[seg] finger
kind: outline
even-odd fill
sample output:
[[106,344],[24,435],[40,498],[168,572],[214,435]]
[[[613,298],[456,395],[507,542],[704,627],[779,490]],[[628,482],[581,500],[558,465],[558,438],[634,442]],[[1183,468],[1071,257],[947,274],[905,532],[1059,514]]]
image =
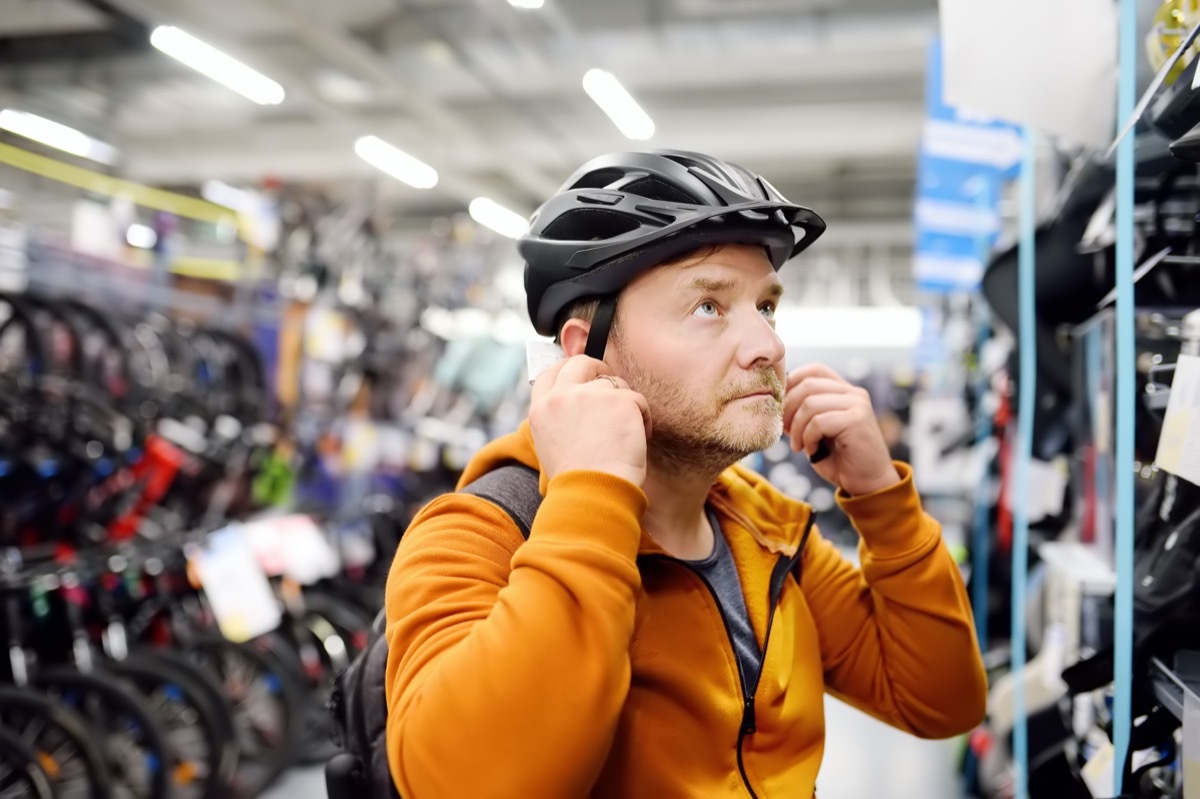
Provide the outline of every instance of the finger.
[[[620,393],[629,395],[638,406],[643,419],[647,441],[651,438],[653,426],[648,402],[642,394],[631,390],[624,390]],[[621,378],[617,378],[622,384]]]
[[560,373],[566,366],[571,359],[564,358],[556,362],[544,370],[535,380],[531,389],[531,402],[537,402],[542,398],[552,389],[556,382]]
[[813,363],[799,367],[788,374],[787,385],[788,390],[809,378],[821,378],[830,379],[848,385],[850,384],[830,367],[820,363]]
[[785,396],[783,414],[785,429],[790,429],[794,415],[805,401],[813,396],[848,396],[853,394],[856,390],[854,386],[826,378],[814,377],[806,380],[789,390]]
[[561,383],[565,385],[580,385],[591,381],[602,375],[612,375],[612,369],[602,361],[583,355],[579,355],[569,358],[557,377],[556,384]]
[[614,374],[608,374],[604,375],[598,375],[594,380],[598,385],[611,389],[613,385],[610,379],[616,383],[616,387],[620,390],[632,390],[629,384],[622,378]]
[[811,396],[798,407],[790,426],[785,429],[790,431],[794,448],[798,449],[804,438],[805,429],[817,416],[833,412],[849,411],[854,408],[854,398],[848,395],[829,394]]
[[831,449],[839,435],[850,426],[852,419],[852,412],[844,410],[821,413],[809,421],[803,430],[801,445],[805,452],[811,456],[815,454],[823,439],[828,441]]

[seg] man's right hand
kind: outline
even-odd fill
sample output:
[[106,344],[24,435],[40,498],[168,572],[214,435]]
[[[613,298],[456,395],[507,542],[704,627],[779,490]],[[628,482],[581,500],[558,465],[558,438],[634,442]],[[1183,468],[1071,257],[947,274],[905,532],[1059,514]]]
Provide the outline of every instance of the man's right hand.
[[642,487],[646,476],[647,442],[652,430],[648,403],[642,395],[635,392],[603,362],[583,355],[578,355],[561,361],[543,372],[534,383],[529,417],[534,444],[542,470],[548,479],[570,470],[604,471]]

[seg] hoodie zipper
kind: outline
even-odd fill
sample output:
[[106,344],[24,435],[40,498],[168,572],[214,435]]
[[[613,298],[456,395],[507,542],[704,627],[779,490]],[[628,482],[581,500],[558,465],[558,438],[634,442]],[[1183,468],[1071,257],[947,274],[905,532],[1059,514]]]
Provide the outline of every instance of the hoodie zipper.
[[745,770],[743,748],[745,737],[756,732],[755,698],[765,664],[776,607],[787,575],[799,561],[815,521],[815,514],[810,514],[799,546],[793,557],[780,556],[773,570],[769,585],[769,595],[768,618],[759,670],[755,676],[753,685],[749,684],[745,667],[734,642],[730,625],[715,589],[707,578],[684,561],[665,555],[642,555],[639,559],[658,560],[678,564],[697,577],[705,585],[717,606],[733,653],[743,697],[743,713],[736,746],[737,764],[745,787],[752,799],[758,799]]

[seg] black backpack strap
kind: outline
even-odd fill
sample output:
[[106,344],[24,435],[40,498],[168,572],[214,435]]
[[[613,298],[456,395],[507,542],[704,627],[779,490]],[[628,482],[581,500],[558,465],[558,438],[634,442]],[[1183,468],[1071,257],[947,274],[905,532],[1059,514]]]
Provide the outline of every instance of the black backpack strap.
[[513,520],[521,531],[524,538],[528,539],[533,522],[542,500],[540,489],[540,475],[538,471],[522,464],[511,463],[493,470],[466,485],[459,491],[483,498],[505,511]]

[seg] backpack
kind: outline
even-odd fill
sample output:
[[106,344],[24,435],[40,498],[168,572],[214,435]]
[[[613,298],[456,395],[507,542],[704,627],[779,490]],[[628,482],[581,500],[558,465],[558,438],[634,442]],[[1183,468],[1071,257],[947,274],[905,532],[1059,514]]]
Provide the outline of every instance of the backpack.
[[[386,740],[387,707],[385,693],[385,675],[389,648],[384,633],[386,621],[385,610],[380,610],[371,627],[367,646],[336,679],[328,706],[334,722],[334,740],[343,751],[328,762],[325,769],[326,787],[329,799],[400,799],[390,773]],[[541,500],[538,472],[521,464],[509,464],[497,468],[462,488],[459,493],[473,494],[495,504],[510,516],[527,539]]]

